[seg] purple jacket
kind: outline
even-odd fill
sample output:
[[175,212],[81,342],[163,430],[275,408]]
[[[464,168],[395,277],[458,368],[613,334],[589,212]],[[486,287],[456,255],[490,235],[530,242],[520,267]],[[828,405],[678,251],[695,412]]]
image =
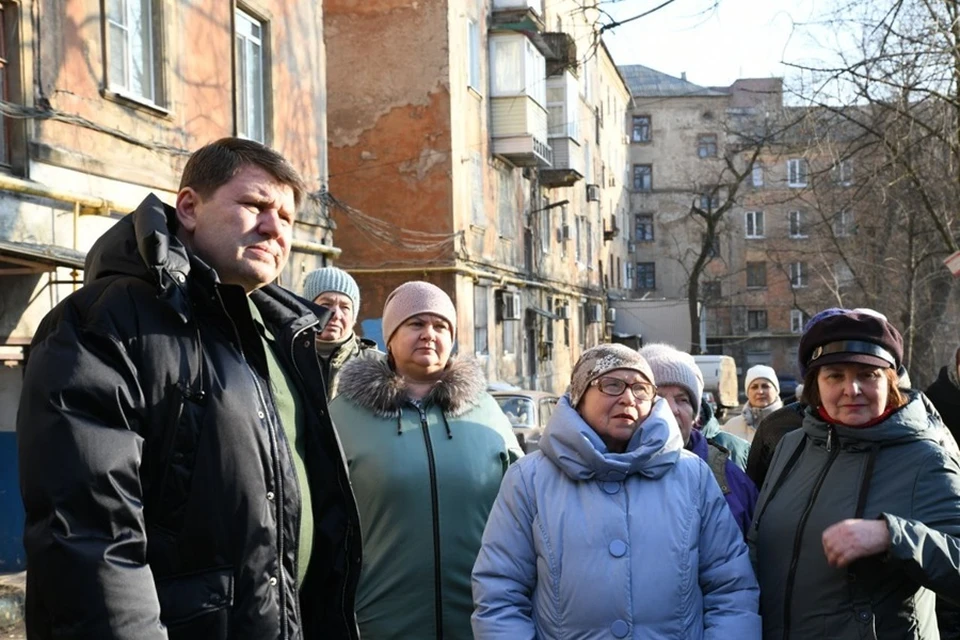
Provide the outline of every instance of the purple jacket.
[[[747,475],[728,458],[724,467],[727,487],[724,491],[724,496],[731,511],[738,525],[745,536],[751,524],[759,491]],[[698,429],[693,429],[689,440],[685,448],[698,456],[709,464],[708,456],[709,448],[717,446],[709,442]]]

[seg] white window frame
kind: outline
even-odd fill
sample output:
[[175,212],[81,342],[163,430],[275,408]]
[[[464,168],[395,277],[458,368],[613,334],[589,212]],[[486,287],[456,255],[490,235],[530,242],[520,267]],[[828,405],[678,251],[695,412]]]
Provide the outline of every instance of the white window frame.
[[747,211],[745,214],[745,237],[749,239],[757,239],[765,237],[764,232],[764,211]]
[[803,288],[807,286],[806,279],[806,263],[802,262],[794,262],[790,264],[790,284],[791,288]]
[[[235,11],[234,43],[236,55],[235,100],[236,107],[235,124],[237,136],[266,144],[267,122],[267,60],[265,52],[265,37],[267,26],[266,22],[238,6]],[[259,55],[260,82],[258,87],[248,86],[250,64]],[[259,123],[251,120],[251,114],[259,111]],[[259,37],[254,31],[254,27],[259,28]]]
[[697,138],[697,155],[699,159],[717,157],[719,145],[717,134],[700,134]]
[[[161,39],[158,33],[158,27],[161,21],[157,20],[155,14],[157,0],[107,0],[105,8],[107,51],[107,77],[109,89],[119,95],[145,101],[152,104],[159,105],[161,101],[159,76],[156,65],[162,58],[162,53],[159,49]],[[144,58],[138,61],[144,75],[139,88],[134,85],[133,74],[138,62],[135,57],[138,50]],[[123,71],[121,77],[114,77],[113,64],[119,56]],[[140,9],[141,22],[138,30],[133,27],[137,19],[136,8]],[[116,47],[112,37],[117,33],[121,39],[122,47]]]
[[802,210],[796,210],[788,212],[788,231],[789,237],[797,239],[802,238],[806,238],[809,236],[806,232],[806,212]]
[[[489,313],[490,287],[483,285],[474,285],[473,298],[474,346],[475,355],[481,356],[485,356],[489,355],[489,345],[490,341],[489,326]],[[480,344],[482,336],[482,349]]]
[[797,309],[791,309],[790,314],[790,319],[791,333],[796,334],[801,334],[808,319],[807,314]]
[[479,25],[476,19],[471,18],[467,18],[467,51],[468,55],[467,68],[467,86],[482,95],[481,62],[480,33]]
[[834,173],[834,179],[835,183],[841,186],[850,186],[853,181],[853,163],[851,159],[842,159],[835,164],[833,169]]
[[853,212],[848,209],[843,209],[835,213],[833,221],[833,231],[835,237],[847,237],[853,234],[854,221]]
[[624,278],[625,290],[634,290],[634,278],[635,264],[630,259],[624,263],[625,276]]
[[[547,86],[548,138],[567,137],[579,144],[580,132],[577,110],[579,103],[576,78],[568,72],[546,79]],[[561,97],[561,101],[556,100]],[[571,153],[575,150],[571,149]]]
[[762,187],[764,184],[764,172],[763,165],[757,163],[752,167],[751,178],[751,182],[753,187]]
[[506,34],[498,33],[488,38],[488,43],[490,66],[490,84],[492,97],[510,97],[527,96],[543,108],[547,108],[546,95],[546,64],[544,56],[540,53],[527,37],[519,33]]
[[806,187],[808,178],[808,168],[806,158],[794,158],[787,161],[787,183],[789,187],[794,188]]

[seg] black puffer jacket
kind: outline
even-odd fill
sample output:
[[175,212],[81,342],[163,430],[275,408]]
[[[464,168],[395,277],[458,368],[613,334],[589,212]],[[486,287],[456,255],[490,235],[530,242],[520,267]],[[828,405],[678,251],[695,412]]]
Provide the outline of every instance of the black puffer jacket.
[[[361,556],[358,517],[339,443],[328,415],[315,348],[318,318],[288,292],[272,284],[250,295],[269,328],[286,349],[277,356],[294,376],[304,400],[307,426],[306,458],[316,520],[313,555],[300,595],[296,587],[301,496],[288,442],[280,426],[267,376],[266,358],[242,289],[220,284],[214,271],[189,254],[174,236],[175,212],[152,196],[97,241],[87,258],[87,284],[56,307],[39,326],[26,370],[18,421],[22,497],[26,508],[27,628],[30,639],[304,640],[358,638],[353,609]],[[300,601],[311,603],[301,618]]]
[[[805,410],[802,429],[787,434],[778,446],[758,502],[748,541],[761,590],[761,609],[765,640],[801,639],[823,637],[838,639],[920,640],[938,637],[934,609],[934,592],[960,603],[960,465],[939,442],[944,431],[937,417],[931,415],[919,394],[911,391],[910,402],[877,425],[859,429],[827,423],[811,408]],[[829,567],[823,550],[822,533],[831,525],[853,517],[885,520],[892,545],[887,553],[859,559],[847,570]]]

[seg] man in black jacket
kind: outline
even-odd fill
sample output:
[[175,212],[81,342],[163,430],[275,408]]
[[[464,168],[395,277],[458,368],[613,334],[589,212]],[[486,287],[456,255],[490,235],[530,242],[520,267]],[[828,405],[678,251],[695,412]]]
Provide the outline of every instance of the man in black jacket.
[[295,212],[306,193],[302,179],[282,156],[258,143],[226,137],[195,152],[186,164],[174,208],[151,196],[99,239],[87,256],[84,286],[52,310],[37,329],[25,375],[18,419],[22,495],[26,512],[27,589],[26,620],[30,639],[69,638],[76,640],[245,640],[357,638],[353,599],[361,562],[358,518],[339,443],[328,415],[314,339],[323,324],[298,298],[273,283],[289,258]]

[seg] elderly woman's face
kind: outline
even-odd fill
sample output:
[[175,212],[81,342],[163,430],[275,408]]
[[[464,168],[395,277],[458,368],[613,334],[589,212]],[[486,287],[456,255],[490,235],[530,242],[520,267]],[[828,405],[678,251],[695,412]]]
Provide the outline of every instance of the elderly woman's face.
[[591,382],[582,397],[578,406],[578,410],[583,419],[600,437],[611,452],[623,452],[630,439],[642,421],[650,414],[655,388],[638,372],[626,369],[616,369],[608,372]]
[[452,329],[446,320],[433,314],[420,314],[405,320],[394,333],[387,345],[398,372],[403,376],[418,380],[429,380],[444,370],[449,360],[452,346]]
[[747,390],[748,403],[752,406],[758,408],[763,408],[768,406],[775,402],[776,398],[776,393],[775,388],[769,380],[763,378],[759,378],[752,381]]
[[694,423],[695,410],[688,391],[682,387],[675,385],[659,386],[656,393],[667,401],[676,419],[682,435],[685,445],[689,440]]
[[821,366],[817,374],[817,384],[822,406],[827,414],[844,424],[858,426],[878,418],[886,409],[889,392],[889,382],[882,368],[857,363],[840,363]]

